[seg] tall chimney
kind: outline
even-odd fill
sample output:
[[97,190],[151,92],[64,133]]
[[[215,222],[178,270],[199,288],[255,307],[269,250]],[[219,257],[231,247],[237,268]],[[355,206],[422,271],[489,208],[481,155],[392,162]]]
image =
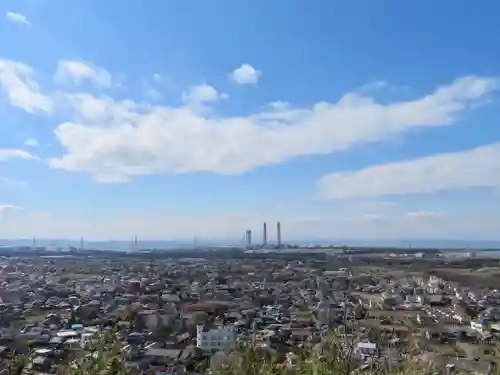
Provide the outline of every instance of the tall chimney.
[[280,222],[277,222],[277,244],[278,248],[281,248],[281,226]]
[[263,246],[266,246],[267,244],[267,226],[266,222],[264,222],[263,227]]
[[245,246],[248,248],[250,248],[252,244],[252,237],[251,239],[252,234],[251,230],[246,230],[245,237]]

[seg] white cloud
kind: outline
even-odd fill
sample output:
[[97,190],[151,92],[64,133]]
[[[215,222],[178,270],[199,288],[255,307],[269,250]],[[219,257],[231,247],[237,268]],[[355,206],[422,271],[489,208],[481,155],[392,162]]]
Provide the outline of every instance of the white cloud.
[[290,108],[291,106],[289,102],[283,101],[275,101],[270,103],[269,102],[269,107],[276,110],[286,110]]
[[[472,104],[483,98],[495,87],[497,81],[493,79],[467,77],[456,81],[451,85],[442,87],[432,94],[416,100],[382,105],[368,98],[347,94],[334,104],[320,102],[311,108],[292,108],[280,112],[259,113],[246,117],[215,117],[202,115],[188,107],[182,108],[154,107],[144,110],[109,99],[103,100],[87,95],[80,106],[81,121],[70,121],[57,126],[56,135],[68,153],[51,161],[51,166],[76,171],[88,171],[96,177],[109,174],[121,176],[120,181],[135,175],[166,172],[182,173],[186,172],[207,171],[224,174],[241,173],[264,165],[279,163],[299,155],[326,154],[352,147],[360,143],[376,141],[397,135],[415,127],[423,126],[432,127],[452,124],[458,115]],[[202,90],[193,90],[186,96],[189,102],[210,102],[217,98],[217,91],[206,88]],[[90,107],[101,107],[101,121],[97,121]],[[126,122],[117,119],[126,118]]]
[[215,88],[211,86],[206,84],[196,86],[192,86],[188,92],[183,94],[183,98],[187,103],[204,104],[214,102],[222,98],[221,96]]
[[177,86],[171,77],[159,73],[155,73],[152,77],[151,82],[153,87],[161,88],[164,90],[172,90],[177,88]]
[[27,146],[31,146],[34,147],[39,146],[39,141],[35,138],[29,138],[23,143]]
[[414,212],[409,212],[406,214],[408,217],[421,218],[430,218],[441,217],[445,215],[445,214],[441,212],[423,211],[416,211]]
[[27,25],[31,25],[31,24],[25,16],[21,14],[12,12],[7,12],[6,14],[6,18],[10,21]]
[[17,158],[29,160],[40,160],[39,158],[33,155],[26,151],[18,149],[0,149],[0,162],[2,162],[6,161],[10,159]]
[[18,206],[10,204],[0,204],[0,215],[3,212],[13,210],[22,210],[22,208]]
[[146,86],[145,91],[145,95],[152,100],[158,100],[162,98],[162,93],[158,90],[154,88],[147,85]]
[[86,81],[87,81],[100,87],[107,88],[111,87],[112,83],[112,76],[108,71],[101,67],[96,66],[92,62],[88,62],[79,60],[60,60],[58,63],[58,67],[55,78],[56,82],[63,84],[72,84],[79,85]]
[[[170,78],[159,73],[154,73],[149,81],[148,79],[143,83],[145,96],[150,99],[154,101],[158,101],[162,98],[165,92],[171,93],[176,86]],[[188,93],[184,93],[184,97],[189,94]]]
[[153,82],[157,84],[159,84],[163,83],[163,78],[161,74],[157,73],[154,73],[152,79],[153,77]]
[[227,99],[228,95],[224,93],[220,93],[213,87],[209,85],[205,84],[200,84],[202,85],[192,86],[188,92],[183,93],[182,98],[186,104],[193,113],[200,113],[205,112],[210,109],[210,105],[222,99]]
[[52,100],[40,92],[38,85],[34,79],[34,74],[31,68],[21,63],[8,60],[4,60],[0,59],[0,94],[3,88],[11,105],[22,109],[29,113],[42,112],[50,112],[52,108]]
[[257,70],[249,64],[242,64],[239,68],[235,69],[230,75],[230,78],[235,82],[241,85],[246,85],[259,83],[258,82],[261,76],[261,72]]
[[[274,109],[245,116],[221,116],[205,109],[225,96],[209,85],[194,86],[182,96],[186,105],[179,107],[158,106],[126,100],[117,100],[107,96],[95,96],[88,93],[60,93],[43,96],[34,82],[24,86],[27,96],[40,97],[64,111],[54,111],[62,118],[62,123],[56,127],[55,134],[65,150],[65,154],[50,160],[50,166],[73,171],[86,171],[99,181],[125,181],[134,176],[158,173],[211,172],[222,174],[242,173],[266,165],[280,163],[301,155],[327,154],[353,147],[361,143],[374,142],[400,135],[412,128],[452,125],[463,112],[487,99],[492,91],[498,88],[498,78],[468,76],[456,80],[423,97],[411,100],[382,104],[369,97],[354,93],[346,93],[335,103],[319,102],[311,107],[289,107],[278,110]],[[19,103],[12,99],[16,87],[4,79],[0,81],[12,104],[34,113],[35,104]],[[23,70],[9,69],[10,79],[23,82]],[[25,72],[28,68],[21,64],[7,61],[8,66],[22,66]]]
[[429,193],[454,189],[473,188],[500,188],[500,142],[466,151],[436,155],[412,160],[373,166],[365,169],[353,172],[334,173],[323,177],[319,183],[320,196],[331,199],[391,195],[399,195],[413,193]]

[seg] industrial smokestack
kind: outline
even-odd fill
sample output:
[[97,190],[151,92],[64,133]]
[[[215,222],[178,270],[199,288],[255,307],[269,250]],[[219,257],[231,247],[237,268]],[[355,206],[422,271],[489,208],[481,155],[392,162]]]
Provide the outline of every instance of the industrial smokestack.
[[249,248],[251,247],[252,243],[252,234],[251,230],[247,230],[246,232],[245,243],[246,247]]
[[267,226],[266,222],[264,222],[263,227],[263,246],[266,246],[267,244]]
[[282,243],[281,242],[281,226],[280,222],[277,222],[277,244],[278,248],[281,248]]

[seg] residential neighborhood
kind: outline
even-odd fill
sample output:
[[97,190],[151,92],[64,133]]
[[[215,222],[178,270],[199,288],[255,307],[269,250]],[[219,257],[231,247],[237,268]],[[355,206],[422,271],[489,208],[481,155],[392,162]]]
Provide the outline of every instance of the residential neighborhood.
[[[418,256],[371,255],[355,256],[324,251],[256,253],[240,251],[234,253],[197,250],[197,257],[184,257],[179,253],[135,254],[103,252],[98,255],[66,254],[39,257],[5,256],[1,257],[0,352],[6,359],[14,346],[18,353],[30,353],[29,373],[56,373],[59,363],[73,357],[107,333],[114,335],[120,343],[127,365],[139,373],[157,372],[174,373],[182,370],[193,374],[213,372],[224,363],[238,360],[241,347],[253,346],[281,366],[293,365],[294,352],[300,347],[311,346],[318,350],[333,339],[352,349],[352,361],[360,366],[391,361],[394,367],[410,359],[445,367],[482,369],[486,373],[496,361],[495,343],[500,335],[500,292],[478,286],[465,286],[434,274],[446,261],[436,255],[424,260]],[[466,270],[466,260],[459,259],[455,262],[462,265],[460,272]],[[427,268],[426,272],[417,270],[423,266]]]

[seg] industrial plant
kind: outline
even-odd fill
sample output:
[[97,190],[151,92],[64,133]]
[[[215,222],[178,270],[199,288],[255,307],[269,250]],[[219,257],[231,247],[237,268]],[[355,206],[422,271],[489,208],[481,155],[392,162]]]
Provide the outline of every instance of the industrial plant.
[[260,248],[278,249],[284,248],[287,246],[282,244],[281,223],[279,222],[276,223],[276,241],[271,243],[268,242],[268,233],[267,224],[268,223],[264,222],[262,232],[262,242],[253,244],[252,239],[252,230],[248,229],[245,233],[245,249],[262,249]]

